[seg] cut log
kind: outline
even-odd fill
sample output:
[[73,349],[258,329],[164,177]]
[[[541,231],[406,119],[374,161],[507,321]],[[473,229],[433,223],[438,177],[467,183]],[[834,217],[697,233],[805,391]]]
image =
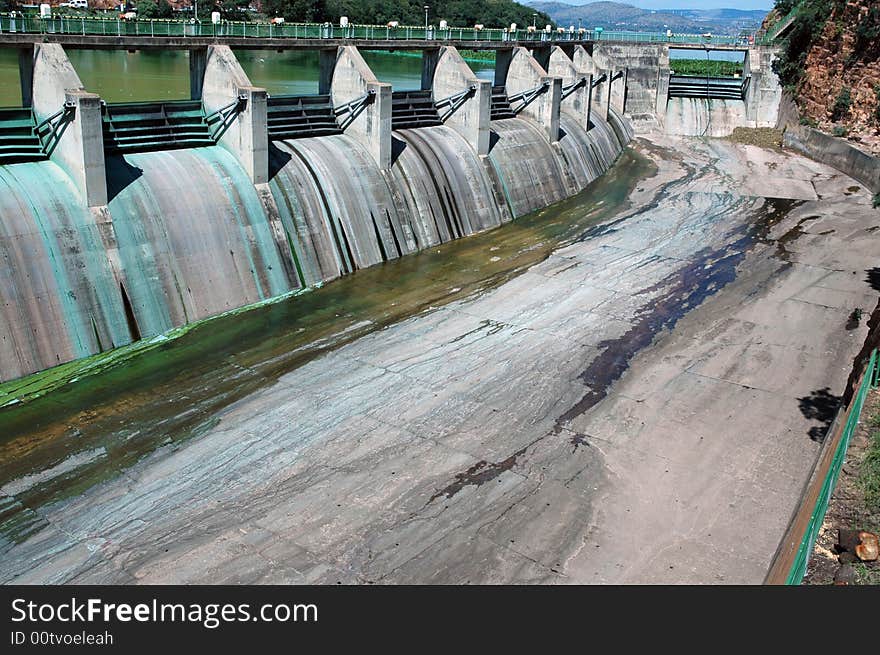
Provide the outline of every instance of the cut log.
[[858,558],[863,561],[876,561],[880,552],[880,538],[875,534],[863,531],[859,533],[860,540],[860,544],[855,547],[855,553]]

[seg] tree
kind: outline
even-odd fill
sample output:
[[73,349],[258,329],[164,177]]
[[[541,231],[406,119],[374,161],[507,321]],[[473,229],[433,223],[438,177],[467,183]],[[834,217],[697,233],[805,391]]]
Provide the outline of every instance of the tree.
[[834,121],[839,121],[848,115],[852,104],[851,91],[849,87],[844,87],[837,96],[831,110],[831,119]]
[[266,0],[263,4],[264,12],[272,16],[280,16],[291,22],[305,23],[318,22],[323,22],[326,20],[325,3],[320,0]]
[[154,18],[158,17],[158,6],[156,0],[139,0],[136,5],[137,13],[140,18]]
[[157,6],[157,13],[156,17],[164,19],[172,18],[173,14],[173,9],[168,0],[157,0],[156,4]]
[[427,3],[423,0],[263,0],[264,11],[271,16],[282,16],[289,22],[337,22],[341,16],[347,16],[353,24],[384,24],[390,21],[398,21],[403,25],[422,25],[425,19],[424,4],[430,5],[429,22],[435,26],[444,18],[450,26],[467,27],[476,24],[499,28],[515,23],[522,27],[532,24],[532,13],[538,13],[537,22],[542,25],[552,22],[548,16],[511,0],[437,0]]

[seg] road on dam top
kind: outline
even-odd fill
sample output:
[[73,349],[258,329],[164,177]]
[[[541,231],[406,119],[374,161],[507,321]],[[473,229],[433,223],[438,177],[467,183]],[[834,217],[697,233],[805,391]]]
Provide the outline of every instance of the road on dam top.
[[[833,169],[789,153],[712,140],[642,137],[632,147],[655,164],[656,173],[637,182],[628,205],[515,277],[352,339],[222,406],[200,434],[173,447],[159,447],[120,473],[36,508],[40,528],[8,544],[0,559],[0,581],[23,583],[761,583],[808,477],[867,329],[855,308],[870,314],[879,294],[865,279],[876,263],[879,216],[866,189]],[[44,470],[5,480],[0,489],[6,499],[26,497],[29,487],[102,455],[83,453]]]

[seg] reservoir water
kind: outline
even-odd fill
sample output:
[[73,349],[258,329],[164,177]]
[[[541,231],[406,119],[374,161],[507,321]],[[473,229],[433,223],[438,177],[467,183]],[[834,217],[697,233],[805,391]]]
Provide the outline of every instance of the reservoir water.
[[[184,99],[189,97],[189,54],[185,51],[140,51],[132,53],[122,51],[69,49],[68,54],[87,91],[98,93],[106,102],[131,102],[166,99]],[[318,52],[285,51],[237,50],[236,55],[253,84],[267,89],[270,94],[308,95],[318,93]],[[362,55],[381,81],[391,83],[395,90],[419,89],[421,79],[421,57],[403,53],[363,51]],[[0,106],[21,106],[17,50],[3,48],[0,52]],[[494,72],[494,61],[468,61],[477,76],[491,80]]]

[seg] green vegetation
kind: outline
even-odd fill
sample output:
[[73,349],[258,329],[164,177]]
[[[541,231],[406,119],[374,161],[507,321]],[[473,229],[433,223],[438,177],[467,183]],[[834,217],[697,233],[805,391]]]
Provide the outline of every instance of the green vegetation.
[[876,84],[874,88],[875,97],[876,101],[876,105],[874,111],[874,119],[880,124],[880,84]]
[[674,59],[670,61],[670,67],[677,75],[687,75],[729,77],[743,73],[743,62],[699,59]]
[[[813,42],[821,33],[834,8],[845,5],[845,0],[804,0],[790,28],[781,41],[781,50],[779,58],[774,62],[773,67],[784,87],[795,94],[798,86],[803,78],[807,54]],[[786,14],[798,3],[791,0],[777,0],[776,7],[782,14]]]
[[[425,21],[424,3],[411,0],[264,0],[263,9],[268,16],[281,16],[291,22],[337,22],[341,16],[347,16],[352,23],[369,24],[384,24],[390,21],[399,21],[401,25],[423,25]],[[441,0],[435,3],[429,3],[429,24],[437,25],[440,19],[446,19],[450,26],[470,26],[477,24],[499,28],[514,23],[523,26],[532,24],[534,10],[511,0]],[[546,14],[538,12],[537,23],[544,24],[552,22]]]
[[458,50],[463,59],[467,61],[474,61],[495,63],[495,55],[494,51],[488,51],[482,50],[478,51],[472,50]]
[[842,126],[834,126],[832,131],[832,135],[836,137],[845,137],[849,135],[849,131],[846,127]]
[[878,193],[873,196],[872,203],[873,208],[880,208],[880,193]]
[[783,142],[783,131],[773,128],[758,128],[736,127],[728,139],[733,142],[748,145],[753,145],[764,148],[771,149],[781,149]]
[[[861,465],[859,475],[859,484],[864,492],[866,508],[869,513],[876,514],[880,513],[880,414],[875,414],[869,421],[870,434],[868,448],[864,459]],[[875,196],[875,204],[878,197]]]
[[775,8],[778,12],[781,17],[784,17],[793,10],[800,0],[777,0],[775,4]]
[[859,585],[866,585],[875,586],[880,585],[880,569],[869,569],[867,565],[860,562],[855,564],[855,569]]
[[871,8],[858,24],[855,31],[855,41],[853,51],[851,58],[856,60],[860,59],[865,60],[875,59],[880,52],[880,7],[874,7]]
[[137,4],[137,12],[139,17],[144,18],[158,18],[167,19],[173,17],[173,11],[171,5],[165,0],[140,0]]
[[832,107],[831,114],[831,120],[836,121],[840,121],[848,115],[852,104],[851,89],[848,87],[844,87],[838,94]]

